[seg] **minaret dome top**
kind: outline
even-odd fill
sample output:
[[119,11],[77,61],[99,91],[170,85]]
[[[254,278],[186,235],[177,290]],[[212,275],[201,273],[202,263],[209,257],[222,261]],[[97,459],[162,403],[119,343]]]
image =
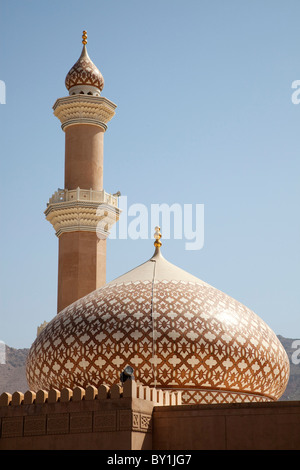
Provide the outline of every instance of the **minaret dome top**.
[[81,54],[77,61],[70,70],[67,75],[65,81],[66,88],[68,89],[70,95],[81,94],[85,94],[90,95],[99,96],[104,86],[104,78],[99,70],[91,60],[88,54],[86,46],[87,42],[87,32],[83,30],[82,40],[83,46]]

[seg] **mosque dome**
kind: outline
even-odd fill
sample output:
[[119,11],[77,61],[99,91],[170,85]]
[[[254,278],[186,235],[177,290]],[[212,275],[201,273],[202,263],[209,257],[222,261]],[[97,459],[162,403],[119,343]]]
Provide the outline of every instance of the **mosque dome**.
[[77,94],[85,94],[97,96],[100,96],[100,92],[103,90],[104,84],[104,78],[99,70],[91,60],[88,54],[86,46],[87,42],[87,35],[85,30],[83,33],[83,41],[82,39],[83,46],[81,54],[77,61],[70,70],[67,75],[65,81],[66,88],[68,89],[70,95]]
[[170,390],[182,390],[182,403],[214,403],[246,401],[270,401],[279,399],[286,387],[289,376],[289,362],[286,352],[275,334],[262,319],[249,309],[229,296],[167,261],[161,253],[159,237],[157,237],[155,253],[149,260],[70,305],[53,318],[36,338],[29,352],[27,366],[27,381],[32,390],[70,387],[93,385],[98,388],[101,384],[111,385],[120,382],[120,374],[127,365],[134,369],[135,380],[147,386]]

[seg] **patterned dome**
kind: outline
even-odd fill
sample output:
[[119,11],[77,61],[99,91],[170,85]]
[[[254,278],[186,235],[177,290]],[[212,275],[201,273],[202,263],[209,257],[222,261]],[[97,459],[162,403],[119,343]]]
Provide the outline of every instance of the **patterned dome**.
[[104,84],[104,79],[101,73],[91,60],[88,54],[86,46],[86,33],[84,30],[83,39],[83,47],[82,52],[77,62],[73,66],[68,73],[65,80],[65,84],[67,89],[69,90],[70,94],[76,94],[80,93],[85,94],[95,94],[94,92],[97,90],[99,94],[103,90]]
[[70,305],[53,318],[37,337],[29,352],[27,366],[27,381],[32,390],[70,387],[93,385],[98,387],[102,384],[111,385],[120,381],[120,374],[127,365],[133,366],[135,379],[144,385],[164,389],[183,390],[183,403],[210,403],[277,400],[284,393],[289,377],[289,362],[285,351],[275,334],[257,315],[236,300],[168,262],[157,247],[153,257],[143,264]]

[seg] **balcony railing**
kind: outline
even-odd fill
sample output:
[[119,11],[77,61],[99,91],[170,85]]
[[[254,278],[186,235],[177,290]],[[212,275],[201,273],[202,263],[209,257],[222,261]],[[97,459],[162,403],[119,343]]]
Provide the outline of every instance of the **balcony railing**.
[[120,192],[113,195],[108,193],[103,190],[101,191],[89,190],[77,188],[76,190],[59,189],[55,192],[49,200],[48,205],[53,204],[67,202],[85,202],[104,203],[109,204],[115,207],[118,207],[118,197],[120,196]]

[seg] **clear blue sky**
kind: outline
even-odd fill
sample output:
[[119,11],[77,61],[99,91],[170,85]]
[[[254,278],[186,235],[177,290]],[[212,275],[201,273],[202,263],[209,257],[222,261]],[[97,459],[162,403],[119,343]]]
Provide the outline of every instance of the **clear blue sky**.
[[[153,203],[205,204],[205,244],[200,251],[186,251],[184,240],[164,240],[163,254],[170,261],[232,296],[252,309],[278,334],[292,338],[300,338],[300,260],[299,254],[300,106],[292,103],[292,81],[300,79],[300,1],[248,0],[189,0],[185,2],[174,0],[117,0],[105,1],[11,0],[0,3],[1,47],[0,79],[6,83],[6,105],[0,105],[1,132],[0,239],[1,292],[0,315],[0,339],[12,347],[29,347],[35,338],[37,326],[56,315],[57,277],[57,238],[43,214],[49,198],[64,182],[64,134],[52,110],[55,99],[68,95],[64,83],[65,75],[80,55],[82,30],[87,29],[89,55],[102,72],[105,80],[103,95],[117,104],[117,111],[105,135],[105,163],[104,186],[107,192],[119,191],[128,198],[128,204],[139,203],[149,206]],[[153,254],[153,240],[117,240],[108,240],[107,280],[111,280],[146,260]]]

